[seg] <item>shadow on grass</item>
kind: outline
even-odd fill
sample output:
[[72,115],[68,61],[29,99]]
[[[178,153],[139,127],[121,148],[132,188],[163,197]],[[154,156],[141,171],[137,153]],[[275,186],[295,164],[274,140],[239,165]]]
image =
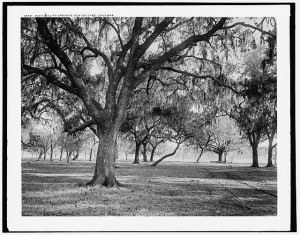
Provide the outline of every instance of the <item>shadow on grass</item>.
[[[123,163],[119,163],[120,168],[116,169],[117,179],[129,186],[125,188],[81,187],[77,184],[84,184],[91,179],[94,171],[94,164],[87,162],[73,162],[69,164],[58,162],[51,162],[42,161],[22,164],[22,215],[50,216],[57,215],[80,216],[134,215],[145,216],[211,216],[236,215],[240,216],[267,215],[277,215],[277,199],[265,193],[244,184],[242,182],[249,182],[262,187],[276,195],[276,168],[261,168],[255,169],[248,167],[203,165],[199,164],[161,164],[156,167],[152,167],[147,164],[135,165]],[[261,185],[257,183],[268,181],[273,182],[272,186],[265,184]]]

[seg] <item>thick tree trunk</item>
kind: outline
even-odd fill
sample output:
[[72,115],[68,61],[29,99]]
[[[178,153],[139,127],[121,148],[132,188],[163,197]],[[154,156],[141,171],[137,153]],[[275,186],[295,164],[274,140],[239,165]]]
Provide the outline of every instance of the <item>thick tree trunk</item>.
[[150,162],[153,162],[155,150],[156,150],[157,146],[153,147],[152,147],[150,159]]
[[218,152],[218,161],[221,162],[223,161],[223,151],[219,151],[221,152]]
[[258,160],[258,144],[253,144],[252,147],[252,154],[253,162],[251,167],[259,167]]
[[147,157],[147,151],[146,146],[147,148],[147,143],[144,143],[143,146],[143,162],[148,162]]
[[120,185],[120,183],[116,180],[115,175],[115,166],[117,150],[116,146],[117,136],[117,132],[115,131],[108,131],[104,132],[102,131],[98,131],[99,133],[99,141],[97,154],[96,161],[96,165],[94,175],[92,179],[87,185],[100,185],[108,187],[113,187],[116,185]]
[[133,164],[139,164],[139,152],[141,144],[137,142],[136,142],[135,157]]
[[202,148],[200,153],[196,161],[196,163],[199,163],[201,157],[203,153],[204,149]]
[[159,164],[159,163],[165,159],[174,155],[178,149],[181,143],[178,143],[176,147],[173,152],[162,157],[151,165],[151,166],[155,166]]

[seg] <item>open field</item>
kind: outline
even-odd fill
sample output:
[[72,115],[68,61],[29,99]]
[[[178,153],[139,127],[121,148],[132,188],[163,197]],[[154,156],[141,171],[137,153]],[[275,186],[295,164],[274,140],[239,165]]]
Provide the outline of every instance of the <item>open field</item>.
[[27,159],[22,161],[22,216],[118,216],[122,215],[129,216],[252,216],[277,215],[277,178],[276,167],[254,169],[250,167],[233,164],[214,164],[202,163],[198,164],[192,163],[172,162],[162,163],[156,167],[152,167],[147,163],[132,166],[131,162],[119,161],[116,173],[120,182],[125,183],[127,187],[116,188],[84,187],[79,185],[88,182],[93,174],[94,164],[86,161],[75,161],[68,163],[62,162],[36,161],[36,159]]

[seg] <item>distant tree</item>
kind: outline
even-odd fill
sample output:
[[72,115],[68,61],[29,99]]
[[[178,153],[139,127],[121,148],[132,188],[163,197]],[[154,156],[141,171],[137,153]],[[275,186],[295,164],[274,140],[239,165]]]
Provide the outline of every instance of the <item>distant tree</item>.
[[180,99],[177,99],[177,105],[175,106],[171,106],[165,109],[162,113],[164,120],[164,127],[163,134],[168,141],[176,143],[175,149],[170,153],[163,156],[152,164],[152,166],[156,166],[165,159],[175,155],[181,144],[187,140],[192,137],[192,128],[191,124],[193,119],[193,115],[190,111],[190,104],[187,100],[185,96]]
[[218,161],[222,162],[226,162],[226,157],[229,152],[239,150],[239,149],[241,145],[241,136],[239,136],[239,132],[237,127],[233,121],[228,117],[220,117],[216,119],[216,120],[209,128],[208,130],[209,134],[209,138],[210,140],[206,147],[208,150],[218,154]]
[[[259,50],[255,50],[244,57],[245,68],[242,74],[242,80],[239,82],[244,89],[242,92],[243,97],[238,98],[228,114],[235,120],[237,124],[248,139],[252,148],[253,162],[252,167],[258,167],[258,144],[266,139],[269,139],[269,144],[268,165],[271,166],[272,152],[272,144],[277,128],[277,86],[276,63],[271,61],[276,60],[273,47],[272,52],[272,59],[267,56],[265,51]],[[271,50],[269,47],[273,45],[269,45],[267,51]]]

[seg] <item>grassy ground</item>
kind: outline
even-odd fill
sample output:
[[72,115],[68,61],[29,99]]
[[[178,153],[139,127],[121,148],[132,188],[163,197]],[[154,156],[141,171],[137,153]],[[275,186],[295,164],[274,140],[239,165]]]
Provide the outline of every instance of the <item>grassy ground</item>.
[[100,187],[83,187],[78,185],[89,181],[93,175],[94,164],[89,162],[81,161],[67,163],[63,162],[36,161],[36,159],[27,159],[22,162],[22,215],[27,216],[94,216],[98,215],[103,216],[221,216],[230,216],[277,215],[277,178],[276,167],[268,168],[264,167],[256,169],[245,166],[225,164],[203,164],[172,162],[162,163],[156,167],[152,167],[148,164],[133,165],[129,162],[119,162],[116,171],[117,177],[120,182],[127,184],[127,187],[109,189]]

